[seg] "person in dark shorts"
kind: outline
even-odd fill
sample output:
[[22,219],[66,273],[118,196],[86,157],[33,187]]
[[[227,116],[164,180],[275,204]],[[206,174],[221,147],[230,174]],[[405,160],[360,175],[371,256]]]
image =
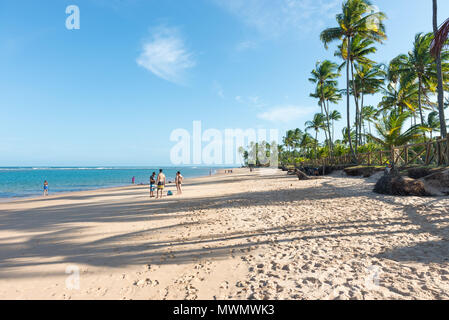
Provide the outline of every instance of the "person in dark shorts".
[[156,174],[157,173],[153,172],[151,177],[150,178],[150,197],[154,197],[154,193],[156,182]]

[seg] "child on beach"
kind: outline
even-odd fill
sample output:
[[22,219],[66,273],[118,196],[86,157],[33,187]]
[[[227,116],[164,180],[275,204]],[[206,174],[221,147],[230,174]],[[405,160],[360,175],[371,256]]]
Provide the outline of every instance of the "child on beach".
[[44,194],[42,195],[47,196],[48,196],[48,183],[46,179],[44,182]]
[[182,187],[183,177],[180,172],[179,170],[176,175],[175,182],[177,190],[177,192],[178,194],[182,194]]
[[164,174],[162,169],[160,169],[157,178],[157,192],[156,199],[158,199],[160,193],[160,198],[162,198],[163,190],[165,188],[166,180],[165,174]]
[[151,177],[150,178],[150,197],[154,197],[154,193],[156,181],[156,174],[157,173],[153,172]]

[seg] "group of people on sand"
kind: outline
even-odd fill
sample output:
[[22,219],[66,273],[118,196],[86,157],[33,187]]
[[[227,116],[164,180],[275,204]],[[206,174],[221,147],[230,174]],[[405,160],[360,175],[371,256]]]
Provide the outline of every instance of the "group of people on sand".
[[[166,177],[161,168],[156,178],[156,174],[154,171],[150,179],[150,197],[155,197],[154,194],[155,189],[156,191],[156,199],[161,198],[162,198],[163,194],[163,191],[166,185]],[[175,183],[177,189],[177,193],[178,195],[182,194],[182,190],[183,176],[182,176],[180,171],[176,172]],[[170,190],[169,193],[171,193]]]
[[[150,178],[150,197],[155,197],[154,192],[157,188],[156,195],[156,199],[162,198],[164,189],[166,185],[166,177],[161,168],[156,178],[156,172],[153,172]],[[182,194],[182,186],[184,177],[182,176],[180,171],[177,171],[175,179],[175,183],[177,190],[177,194],[180,195]],[[43,196],[48,196],[49,185],[46,179],[43,186],[44,192]],[[135,177],[132,177],[132,184],[135,185]],[[168,194],[171,194],[170,190]]]

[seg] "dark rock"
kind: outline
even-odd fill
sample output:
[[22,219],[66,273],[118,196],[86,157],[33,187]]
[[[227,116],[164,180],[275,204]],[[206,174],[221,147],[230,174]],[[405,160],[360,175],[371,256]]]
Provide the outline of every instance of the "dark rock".
[[383,170],[374,167],[368,166],[359,166],[355,167],[349,167],[344,169],[344,172],[349,176],[358,176],[369,177],[375,173],[376,171]]
[[411,168],[407,170],[407,173],[408,177],[415,179],[419,179],[431,174],[431,172],[429,168]]
[[446,169],[433,173],[423,178],[418,180],[423,182],[428,193],[436,196],[449,195],[449,169]]
[[430,196],[431,194],[426,190],[424,182],[420,180],[416,180],[411,178],[403,177],[399,175],[384,175],[379,179],[374,188],[374,192],[381,194],[403,196]]
[[299,180],[310,180],[310,177],[300,170],[298,169],[296,169],[296,175],[297,175]]

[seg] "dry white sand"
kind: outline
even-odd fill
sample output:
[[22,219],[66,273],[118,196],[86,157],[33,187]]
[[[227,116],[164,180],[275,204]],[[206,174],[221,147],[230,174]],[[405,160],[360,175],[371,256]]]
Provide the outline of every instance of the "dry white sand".
[[91,191],[0,204],[0,299],[304,299],[449,299],[449,198],[402,198],[377,195],[372,192],[373,179],[348,178],[338,174],[318,180],[304,181],[277,171],[262,170],[251,174],[245,169],[238,169],[233,174],[187,180],[184,195],[155,200],[149,198],[147,187],[133,186],[125,188]]

